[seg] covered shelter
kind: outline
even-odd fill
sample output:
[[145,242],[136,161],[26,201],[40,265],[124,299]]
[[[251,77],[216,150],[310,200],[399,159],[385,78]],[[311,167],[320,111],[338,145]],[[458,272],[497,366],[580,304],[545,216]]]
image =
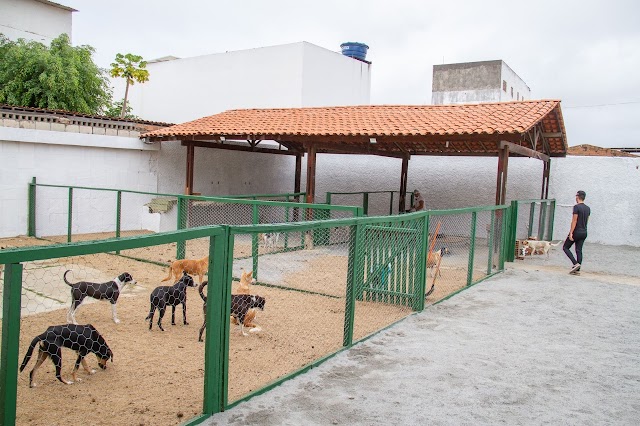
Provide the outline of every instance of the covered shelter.
[[541,198],[547,198],[550,172],[550,158],[565,157],[568,149],[566,133],[559,100],[533,100],[529,101],[452,105],[384,105],[230,110],[217,114],[143,134],[145,142],[181,142],[187,149],[185,193],[193,193],[194,155],[195,147],[203,147],[296,156],[294,191],[300,192],[301,158],[307,154],[306,201],[313,204],[315,197],[316,158],[318,153],[375,155],[402,159],[400,182],[400,201],[401,211],[405,203],[409,159],[414,155],[498,157],[498,165],[495,203],[505,203],[509,156],[533,157],[543,162]]

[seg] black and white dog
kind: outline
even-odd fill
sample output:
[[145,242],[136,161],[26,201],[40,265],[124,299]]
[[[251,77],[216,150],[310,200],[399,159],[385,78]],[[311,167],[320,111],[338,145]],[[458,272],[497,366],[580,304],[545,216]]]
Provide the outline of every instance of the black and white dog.
[[[64,324],[48,327],[46,331],[33,339],[20,367],[21,373],[28,363],[36,346],[40,343],[37,362],[30,374],[30,387],[35,387],[34,377],[37,370],[49,356],[55,366],[56,378],[67,385],[79,380],[76,375],[81,363],[88,374],[93,374],[97,371],[88,367],[85,357],[90,353],[95,353],[98,359],[98,364],[101,369],[106,369],[106,363],[110,358],[113,363],[113,353],[100,333],[91,324],[85,325]],[[73,381],[67,381],[61,377],[62,357],[62,347],[74,350],[79,354],[72,373]]]
[[152,329],[153,318],[156,308],[159,311],[158,326],[164,332],[161,322],[166,310],[167,305],[172,306],[172,319],[171,324],[175,326],[175,310],[177,305],[182,304],[184,326],[188,324],[186,316],[187,287],[195,287],[197,286],[192,277],[183,271],[183,276],[172,286],[160,286],[155,288],[150,295],[150,310],[148,316],[144,319],[149,321],[149,330]]
[[116,304],[122,290],[126,284],[136,284],[136,282],[130,274],[126,272],[113,279],[114,280],[104,283],[95,283],[83,281],[75,283],[71,283],[66,279],[67,274],[71,270],[67,270],[64,274],[63,278],[66,284],[71,285],[71,290],[72,302],[67,317],[67,321],[76,325],[75,313],[80,305],[87,296],[100,300],[107,300],[111,303],[112,309],[113,320],[117,325],[120,321],[117,317]]

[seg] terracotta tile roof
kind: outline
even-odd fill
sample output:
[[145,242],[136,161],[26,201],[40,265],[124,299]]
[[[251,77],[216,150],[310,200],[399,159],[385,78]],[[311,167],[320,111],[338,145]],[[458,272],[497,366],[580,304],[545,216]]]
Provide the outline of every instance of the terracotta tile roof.
[[[222,136],[228,139],[277,140],[290,149],[304,149],[303,145],[312,141],[345,147],[358,145],[362,147],[369,144],[369,137],[377,138],[376,149],[417,154],[444,154],[448,151],[475,153],[494,151],[492,143],[486,145],[481,142],[511,141],[530,148],[534,147],[525,134],[536,126],[549,136],[550,151],[553,156],[564,156],[567,148],[565,131],[559,100],[539,100],[533,101],[453,105],[387,105],[297,108],[232,110],[147,133],[141,136],[153,141],[170,140],[215,140]],[[541,153],[545,148],[541,142],[534,148]]]

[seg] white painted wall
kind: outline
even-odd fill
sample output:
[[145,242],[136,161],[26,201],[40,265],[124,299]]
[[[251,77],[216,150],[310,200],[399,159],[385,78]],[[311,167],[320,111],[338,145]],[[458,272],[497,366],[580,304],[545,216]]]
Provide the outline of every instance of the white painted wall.
[[[147,120],[174,123],[185,122],[231,109],[368,104],[370,91],[370,65],[305,42],[289,44],[151,63],[147,65],[151,77],[145,84],[135,84],[130,90],[130,99],[133,113]],[[113,79],[114,98],[119,99],[124,96],[124,83],[122,79]]]
[[[524,97],[525,100],[531,100],[531,90],[521,78],[503,61],[501,69],[502,80],[507,82],[507,92],[500,90],[500,97],[499,101],[515,101],[520,100]],[[511,88],[513,88],[513,96],[511,96]],[[518,100],[518,93],[520,97]]]
[[11,40],[16,40],[20,38],[41,42],[48,45],[53,39],[64,33],[68,34],[70,40],[72,35],[72,11],[67,8],[33,0],[0,0],[0,33],[2,33]]
[[550,197],[557,198],[556,219],[554,230],[554,238],[564,240],[569,232],[576,190],[584,190],[587,195],[585,202],[591,209],[591,215],[588,226],[588,241],[612,245],[628,245],[640,247],[640,158],[610,157],[570,157],[552,162],[550,185]]
[[[82,186],[118,188],[157,192],[157,147],[144,144],[137,138],[98,135],[0,127],[0,238],[27,234],[28,184],[35,175],[39,183]],[[115,214],[116,194],[105,195],[94,191],[76,190],[74,194],[74,232],[102,232],[115,230]],[[57,235],[66,234],[67,224],[67,190],[54,188],[38,188],[37,235]],[[123,195],[122,229],[145,229],[142,224],[141,205],[149,201],[150,197]]]
[[371,64],[366,63],[343,55],[339,53],[309,43],[303,42],[303,70],[301,90],[302,94],[300,106],[308,107],[313,106],[369,105],[370,101],[370,88]]
[[[84,186],[112,187],[153,192],[183,193],[186,150],[177,143],[163,143],[160,151],[149,151],[157,145],[144,145],[138,139],[0,127],[0,237],[26,234],[27,184],[33,175],[42,183]],[[580,189],[587,191],[587,204],[593,209],[589,227],[589,241],[606,244],[640,246],[640,158],[569,157],[552,160],[550,197],[557,199],[554,239],[564,239],[568,231],[575,192]],[[196,148],[195,190],[205,195],[292,192],[296,157]],[[420,188],[429,209],[439,209],[493,204],[495,197],[497,158],[435,157],[414,157],[409,162],[408,189]],[[324,202],[326,191],[398,190],[401,160],[369,156],[320,154],[317,163],[317,202]],[[92,232],[113,231],[115,223],[115,197],[88,191],[76,191],[74,198],[74,232]],[[512,158],[509,163],[507,199],[539,199],[542,177],[542,163],[532,159]],[[67,190],[38,188],[38,235],[60,235],[66,232]],[[166,214],[149,214],[143,205],[151,199],[147,196],[123,195],[123,229],[145,229],[159,231],[175,229],[175,208]],[[388,197],[372,196],[372,214],[388,212]],[[359,204],[362,199],[353,197],[347,204]],[[24,131],[22,139],[11,132]],[[302,186],[305,181],[303,160]]]

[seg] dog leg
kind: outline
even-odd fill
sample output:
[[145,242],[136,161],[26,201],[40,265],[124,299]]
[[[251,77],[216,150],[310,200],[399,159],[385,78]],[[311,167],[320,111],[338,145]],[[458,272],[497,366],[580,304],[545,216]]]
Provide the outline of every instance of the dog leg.
[[153,329],[152,328],[154,312],[155,312],[155,308],[152,307],[146,319],[147,320],[149,320],[149,330]]
[[159,327],[161,331],[165,331],[163,327],[162,326],[161,322],[166,310],[166,307],[163,307],[159,309],[159,311],[158,326]]
[[172,305],[172,310],[171,325],[176,325],[175,322],[175,311],[176,305]]
[[187,314],[186,303],[186,294],[185,296],[185,300],[182,304],[183,317],[183,321],[184,325],[189,325],[189,322],[188,324],[186,314]]
[[112,314],[114,323],[118,324],[121,321],[117,318],[117,314],[116,303],[112,303],[111,305],[112,309]]
[[61,375],[62,361],[61,352],[61,348],[57,348],[57,350],[55,354],[50,354],[51,359],[55,366],[55,374],[57,379],[63,383],[67,384],[68,385],[73,384],[73,381],[67,381],[63,379]]
[[96,373],[96,370],[89,367],[87,362],[85,358],[83,357],[81,361],[83,367],[88,374],[92,375]]
[[39,350],[38,359],[34,367],[30,373],[29,378],[30,378],[30,382],[29,384],[30,388],[36,387],[37,385],[34,381],[35,374],[38,368],[42,365],[49,355],[48,353],[44,351],[43,351],[41,347]]

